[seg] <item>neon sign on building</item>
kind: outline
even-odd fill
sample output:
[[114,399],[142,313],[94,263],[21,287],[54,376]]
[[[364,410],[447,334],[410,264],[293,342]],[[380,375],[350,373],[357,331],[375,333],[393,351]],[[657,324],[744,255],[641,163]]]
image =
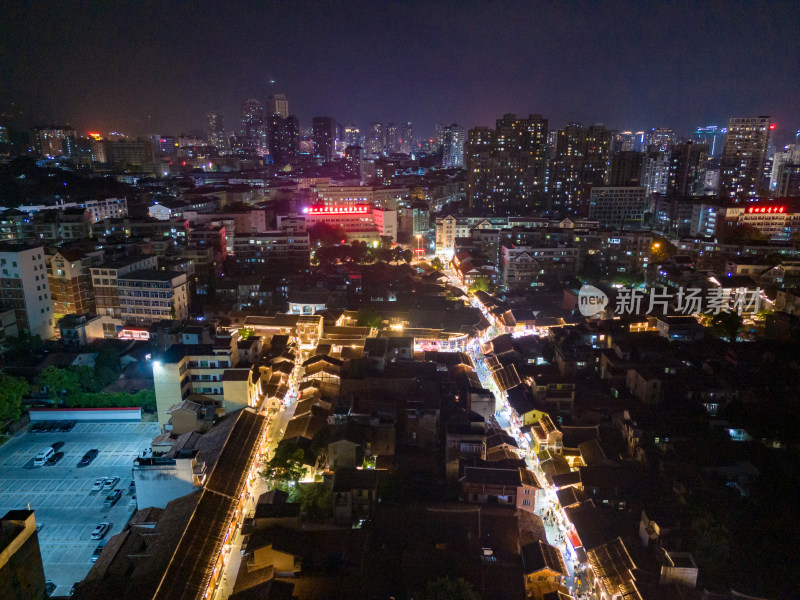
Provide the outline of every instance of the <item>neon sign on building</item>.
[[785,206],[781,206],[777,207],[750,207],[746,210],[748,214],[763,213],[784,213],[786,208]]
[[366,205],[355,205],[353,206],[321,206],[307,207],[304,209],[304,213],[313,215],[364,214],[368,213],[370,207]]

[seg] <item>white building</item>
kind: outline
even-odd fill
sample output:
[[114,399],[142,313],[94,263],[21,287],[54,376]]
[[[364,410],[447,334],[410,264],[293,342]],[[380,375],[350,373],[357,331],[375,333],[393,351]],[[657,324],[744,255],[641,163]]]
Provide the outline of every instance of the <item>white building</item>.
[[163,319],[173,319],[180,320],[188,318],[188,288],[187,275],[183,273],[149,270],[140,270],[120,276],[118,280],[120,311],[123,320],[129,322],[149,323]]
[[45,252],[42,246],[34,247],[16,244],[1,244],[0,249],[0,309],[6,310],[14,309],[19,331],[27,331],[34,335],[40,335],[42,339],[50,339],[55,334],[52,301],[49,285]]
[[128,216],[128,210],[127,199],[123,197],[121,198],[109,198],[98,200],[91,200],[84,203],[84,207],[92,223],[96,223],[107,218],[122,218]]
[[203,486],[207,476],[205,463],[196,459],[197,451],[193,450],[188,452],[179,452],[177,457],[173,458],[166,457],[138,458],[133,463],[133,474],[136,490],[136,499],[138,507],[146,508],[150,507],[165,508],[168,502],[186,495]]

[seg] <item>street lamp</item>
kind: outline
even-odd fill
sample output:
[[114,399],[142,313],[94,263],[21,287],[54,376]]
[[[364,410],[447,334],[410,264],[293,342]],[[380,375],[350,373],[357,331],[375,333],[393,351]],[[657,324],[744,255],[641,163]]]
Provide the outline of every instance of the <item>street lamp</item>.
[[421,234],[416,234],[415,236],[417,240],[417,250],[418,258],[422,253],[420,244],[421,242]]

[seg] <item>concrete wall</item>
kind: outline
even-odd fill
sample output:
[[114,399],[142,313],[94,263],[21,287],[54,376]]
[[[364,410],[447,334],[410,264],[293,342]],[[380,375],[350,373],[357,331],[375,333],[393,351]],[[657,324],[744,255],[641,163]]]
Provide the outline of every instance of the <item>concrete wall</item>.
[[31,421],[111,421],[140,422],[142,418],[142,409],[139,407],[128,407],[126,408],[83,408],[61,409],[30,409],[29,416]]

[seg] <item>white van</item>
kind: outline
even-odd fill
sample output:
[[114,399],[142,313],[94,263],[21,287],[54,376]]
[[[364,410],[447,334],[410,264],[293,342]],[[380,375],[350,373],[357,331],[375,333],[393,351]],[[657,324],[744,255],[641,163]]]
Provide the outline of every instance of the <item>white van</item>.
[[51,447],[48,447],[40,452],[34,459],[33,465],[36,467],[40,467],[45,465],[50,458],[55,454],[55,450]]

